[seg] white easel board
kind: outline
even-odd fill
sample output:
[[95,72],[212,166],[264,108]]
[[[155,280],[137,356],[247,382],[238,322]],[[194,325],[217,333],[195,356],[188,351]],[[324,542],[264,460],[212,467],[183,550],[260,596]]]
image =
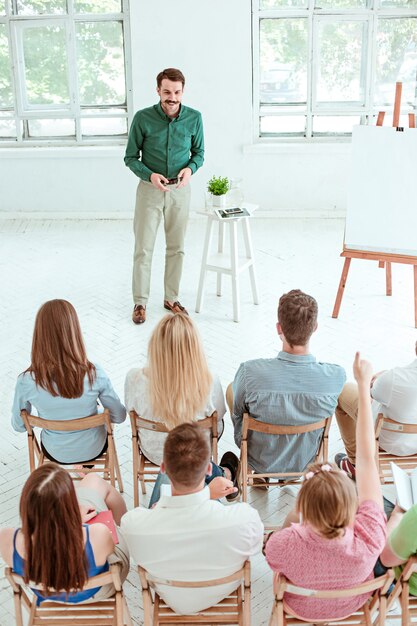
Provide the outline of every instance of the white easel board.
[[404,132],[399,132],[393,127],[357,126],[353,128],[351,160],[351,172],[348,193],[345,240],[345,249],[417,256],[417,129],[404,128]]

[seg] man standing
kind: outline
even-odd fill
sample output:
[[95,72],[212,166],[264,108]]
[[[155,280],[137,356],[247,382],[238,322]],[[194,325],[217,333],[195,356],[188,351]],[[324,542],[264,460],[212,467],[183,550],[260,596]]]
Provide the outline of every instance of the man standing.
[[[250,360],[241,364],[236,374],[232,386],[228,388],[226,396],[231,411],[236,445],[240,447],[243,418],[245,411],[255,419],[273,424],[290,425],[304,425],[313,423],[333,415],[338,397],[346,379],[345,371],[342,367],[333,364],[318,362],[310,352],[309,344],[311,336],[317,329],[318,306],[315,298],[298,290],[293,290],[281,296],[278,307],[277,333],[282,342],[282,349],[275,358]],[[315,456],[322,431],[313,431],[299,435],[291,435],[272,437],[263,433],[253,432],[248,445],[248,461],[255,473],[284,472],[302,472]],[[255,479],[258,483],[264,479]]]
[[136,113],[131,126],[124,162],[141,179],[137,189],[134,223],[135,245],[132,287],[134,303],[132,319],[134,323],[140,324],[146,321],[146,306],[149,295],[152,257],[158,227],[163,216],[166,242],[164,285],[164,308],[176,312],[187,312],[178,299],[184,252],[184,241],[190,201],[190,178],[204,162],[204,140],[201,113],[181,104],[185,79],[181,71],[174,68],[167,68],[157,75],[157,92],[160,97],[159,103]]

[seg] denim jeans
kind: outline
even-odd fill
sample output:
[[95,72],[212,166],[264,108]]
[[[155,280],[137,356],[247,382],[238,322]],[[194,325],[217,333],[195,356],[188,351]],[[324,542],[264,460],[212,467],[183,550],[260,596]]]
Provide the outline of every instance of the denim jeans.
[[[379,557],[373,569],[375,578],[383,575],[387,572],[388,568],[383,565]],[[383,497],[384,510],[388,521],[394,508],[394,504],[387,499],[388,498]],[[392,583],[389,589],[390,594],[394,587],[394,583]]]
[[[168,476],[164,473],[160,472],[155,483],[154,487],[149,504],[149,509],[160,500],[160,492],[162,484],[171,484]],[[205,479],[205,484],[208,485],[214,478],[219,477],[224,477],[225,473],[222,467],[219,466],[212,462],[212,471],[211,475],[207,475]]]

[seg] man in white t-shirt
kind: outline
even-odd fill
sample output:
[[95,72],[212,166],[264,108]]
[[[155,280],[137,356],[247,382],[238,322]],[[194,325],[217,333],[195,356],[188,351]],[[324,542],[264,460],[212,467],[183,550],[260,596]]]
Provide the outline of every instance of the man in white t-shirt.
[[[244,502],[224,507],[217,499],[234,492],[233,482],[221,477],[216,478],[206,487],[204,477],[211,472],[210,456],[211,452],[208,431],[202,429],[195,423],[185,423],[169,432],[164,447],[164,459],[161,469],[171,480],[172,496],[163,495],[153,509],[137,508],[125,514],[121,522],[121,528],[133,560],[144,568],[153,576],[182,581],[195,581],[210,580],[225,577],[240,569],[247,558],[261,551],[263,536],[263,525],[257,511]],[[177,613],[186,614],[195,613],[218,603],[236,588],[236,582],[224,585],[198,589],[171,588],[165,585],[156,585],[157,594]]]
[[[372,408],[374,419],[380,413],[400,423],[417,423],[417,358],[408,365],[378,372],[372,379],[370,392],[372,399]],[[355,459],[356,451],[355,428],[358,404],[358,395],[356,383],[346,383],[339,398],[335,413],[347,455],[343,454],[336,455],[336,463],[354,478],[355,472]],[[399,456],[404,456],[417,453],[417,435],[406,435],[382,428],[379,440],[381,448],[391,454]],[[417,341],[415,349],[417,355]]]

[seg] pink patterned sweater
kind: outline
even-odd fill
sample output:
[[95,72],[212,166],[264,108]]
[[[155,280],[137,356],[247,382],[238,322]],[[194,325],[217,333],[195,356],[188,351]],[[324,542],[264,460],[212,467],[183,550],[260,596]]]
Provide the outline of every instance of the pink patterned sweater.
[[[281,573],[294,584],[311,589],[331,589],[349,588],[373,578],[373,569],[377,559],[385,544],[386,538],[386,515],[374,501],[366,501],[359,506],[353,528],[348,526],[343,537],[334,539],[327,539],[319,535],[307,524],[293,524],[288,528],[274,533],[266,545],[266,559],[273,571]],[[369,594],[340,600],[307,598],[288,593],[284,597],[287,607],[297,615],[308,620],[345,617],[358,609],[368,598]]]

